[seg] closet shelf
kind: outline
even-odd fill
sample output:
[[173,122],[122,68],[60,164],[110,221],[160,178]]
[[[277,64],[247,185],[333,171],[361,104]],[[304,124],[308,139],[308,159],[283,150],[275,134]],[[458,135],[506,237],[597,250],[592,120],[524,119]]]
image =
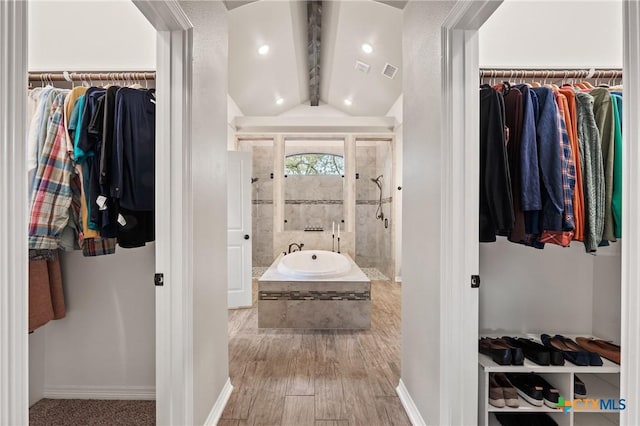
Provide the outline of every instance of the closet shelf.
[[560,412],[560,410],[548,407],[547,405],[539,406],[535,406],[527,402],[520,396],[519,401],[520,406],[516,408],[510,407],[499,408],[489,404],[487,406],[487,412],[516,412],[520,413],[539,412],[553,413]]
[[487,372],[508,372],[515,373],[519,372],[528,373],[619,373],[621,369],[619,365],[603,358],[603,366],[576,366],[567,361],[564,366],[543,366],[536,364],[526,358],[523,365],[500,365],[494,362],[489,356],[478,353],[478,361],[483,370]]

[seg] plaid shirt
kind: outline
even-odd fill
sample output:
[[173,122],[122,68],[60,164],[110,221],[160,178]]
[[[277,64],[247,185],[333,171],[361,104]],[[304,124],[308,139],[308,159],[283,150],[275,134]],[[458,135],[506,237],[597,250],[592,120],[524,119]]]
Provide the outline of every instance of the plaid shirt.
[[53,101],[47,123],[42,149],[38,151],[38,161],[31,193],[31,211],[29,225],[29,249],[53,250],[58,248],[61,234],[68,222],[72,193],[70,185],[73,168],[72,161],[67,152],[65,136],[66,132],[63,120],[64,99],[67,91],[61,91]]
[[563,229],[567,231],[575,229],[575,225],[573,209],[573,198],[576,181],[576,175],[571,146],[567,130],[564,109],[562,105],[562,100],[565,96],[556,91],[554,92],[558,106],[558,114],[559,130],[561,137],[560,141],[562,150],[562,170],[564,210],[563,215]]

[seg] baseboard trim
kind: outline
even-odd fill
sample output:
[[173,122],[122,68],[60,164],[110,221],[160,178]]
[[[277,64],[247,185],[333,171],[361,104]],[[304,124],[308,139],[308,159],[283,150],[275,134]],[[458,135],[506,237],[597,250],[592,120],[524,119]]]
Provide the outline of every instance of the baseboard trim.
[[151,386],[45,386],[44,393],[44,398],[57,399],[93,399],[116,400],[156,400],[156,392],[155,387]]
[[204,421],[204,426],[216,426],[221,417],[225,407],[231,395],[233,388],[229,378],[228,378],[214,405],[205,422]]
[[408,391],[401,378],[399,384],[396,389],[397,394],[407,414],[412,425],[417,426],[426,426],[426,424],[413,400]]

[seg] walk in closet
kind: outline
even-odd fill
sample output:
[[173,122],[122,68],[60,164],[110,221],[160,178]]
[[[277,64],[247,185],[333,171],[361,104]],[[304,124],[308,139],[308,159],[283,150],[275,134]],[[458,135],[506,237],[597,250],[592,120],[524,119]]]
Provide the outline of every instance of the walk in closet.
[[[115,186],[115,169],[123,171],[130,186],[132,180],[153,189],[155,160],[154,154],[155,126],[155,30],[131,2],[106,3],[30,2],[29,17],[29,84],[32,95],[52,88],[64,99],[71,89],[88,97],[92,91],[95,95],[95,120],[88,129],[101,142],[105,131],[113,130],[113,163],[95,161],[99,154],[105,159],[99,149],[81,152],[72,135],[70,141],[76,164],[70,174],[75,176],[77,167],[82,170],[82,200],[91,200],[81,210],[88,209],[88,224],[77,224],[82,238],[71,236],[70,246],[58,251],[66,316],[40,325],[29,337],[29,402],[32,406],[42,399],[152,400],[156,398],[155,290],[153,280],[156,256],[153,190],[144,192],[146,207],[133,207],[130,218],[124,209],[105,210],[107,203],[100,203],[102,196],[114,190],[101,178],[109,175]],[[141,148],[140,122],[125,123],[124,91],[134,96],[142,95],[147,114],[145,152],[141,154],[147,171],[130,162],[130,152],[121,157],[122,149]],[[100,419],[100,409],[95,407],[84,413],[86,406],[79,402],[68,416],[68,422],[82,422],[89,418]],[[147,223],[146,231],[129,241],[122,233],[123,224]],[[130,422],[153,421],[155,409],[147,402],[142,416]],[[59,21],[74,15],[74,26],[60,26]],[[60,48],[61,40],[74,40],[74,48]],[[127,30],[114,33],[112,25],[116,21]],[[36,232],[31,210],[30,237]],[[116,158],[125,158],[125,164],[116,167]],[[64,125],[71,121],[70,114],[61,118]],[[43,421],[41,410],[32,421]],[[107,114],[116,121],[102,121]],[[109,220],[121,228],[109,228]],[[101,112],[98,108],[111,111],[111,115]],[[84,30],[89,37],[79,36]],[[71,210],[79,199],[71,202]],[[108,218],[107,211],[116,212]],[[124,420],[115,416],[113,421]],[[121,141],[131,135],[133,139]],[[145,217],[138,215],[143,209]]]
[[[626,229],[618,235],[603,236],[601,228],[598,240],[590,244],[581,238],[569,237],[562,246],[554,243],[512,242],[513,238],[499,235],[494,243],[480,237],[479,258],[481,284],[479,294],[479,338],[510,336],[524,337],[540,342],[542,334],[561,335],[575,340],[576,336],[594,337],[621,345],[621,248]],[[609,97],[609,87],[622,85],[622,13],[620,3],[597,2],[586,6],[579,13],[571,4],[560,2],[551,14],[563,15],[565,9],[580,14],[580,19],[563,21],[561,34],[572,34],[560,43],[536,32],[543,30],[519,21],[519,35],[534,41],[516,48],[503,40],[514,24],[513,17],[527,15],[526,7],[537,10],[545,4],[521,5],[520,10],[505,2],[480,31],[480,83],[496,87],[503,82],[510,82],[512,87],[522,83],[532,87],[565,87],[586,93],[600,85]],[[499,365],[486,354],[480,353],[478,369],[478,423],[484,425],[539,424],[557,424],[563,426],[619,425],[625,397],[620,391],[620,365],[604,358],[602,365],[580,366],[567,361],[562,365],[539,365],[526,358],[522,365]],[[546,380],[558,391],[563,408],[542,404],[536,407],[520,397],[518,407],[498,407],[490,403],[490,375],[495,373],[534,373]],[[607,20],[610,31],[607,36],[583,24],[590,16],[603,22]],[[573,37],[581,38],[583,46],[559,55],[557,50],[572,46]],[[508,129],[506,150],[520,134],[518,130]],[[585,47],[591,38],[610,47],[606,55],[595,41],[591,50]],[[576,393],[575,377],[585,383],[586,395]],[[521,188],[513,188],[514,203],[522,201]],[[550,420],[530,420],[543,412]],[[584,226],[585,218],[576,213],[576,220]],[[601,161],[606,163],[608,153],[604,152]],[[585,404],[585,399],[599,401]],[[530,417],[508,417],[514,414]],[[601,202],[612,204],[610,198]],[[496,30],[498,22],[504,27]],[[600,244],[600,238],[609,242]]]

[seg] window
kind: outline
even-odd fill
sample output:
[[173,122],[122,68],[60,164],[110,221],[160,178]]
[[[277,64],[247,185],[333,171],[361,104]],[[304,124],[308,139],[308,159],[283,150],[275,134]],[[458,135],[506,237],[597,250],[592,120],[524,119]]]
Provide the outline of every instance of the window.
[[306,153],[302,154],[296,154],[285,156],[285,175],[344,175],[344,157],[339,155],[323,153]]

